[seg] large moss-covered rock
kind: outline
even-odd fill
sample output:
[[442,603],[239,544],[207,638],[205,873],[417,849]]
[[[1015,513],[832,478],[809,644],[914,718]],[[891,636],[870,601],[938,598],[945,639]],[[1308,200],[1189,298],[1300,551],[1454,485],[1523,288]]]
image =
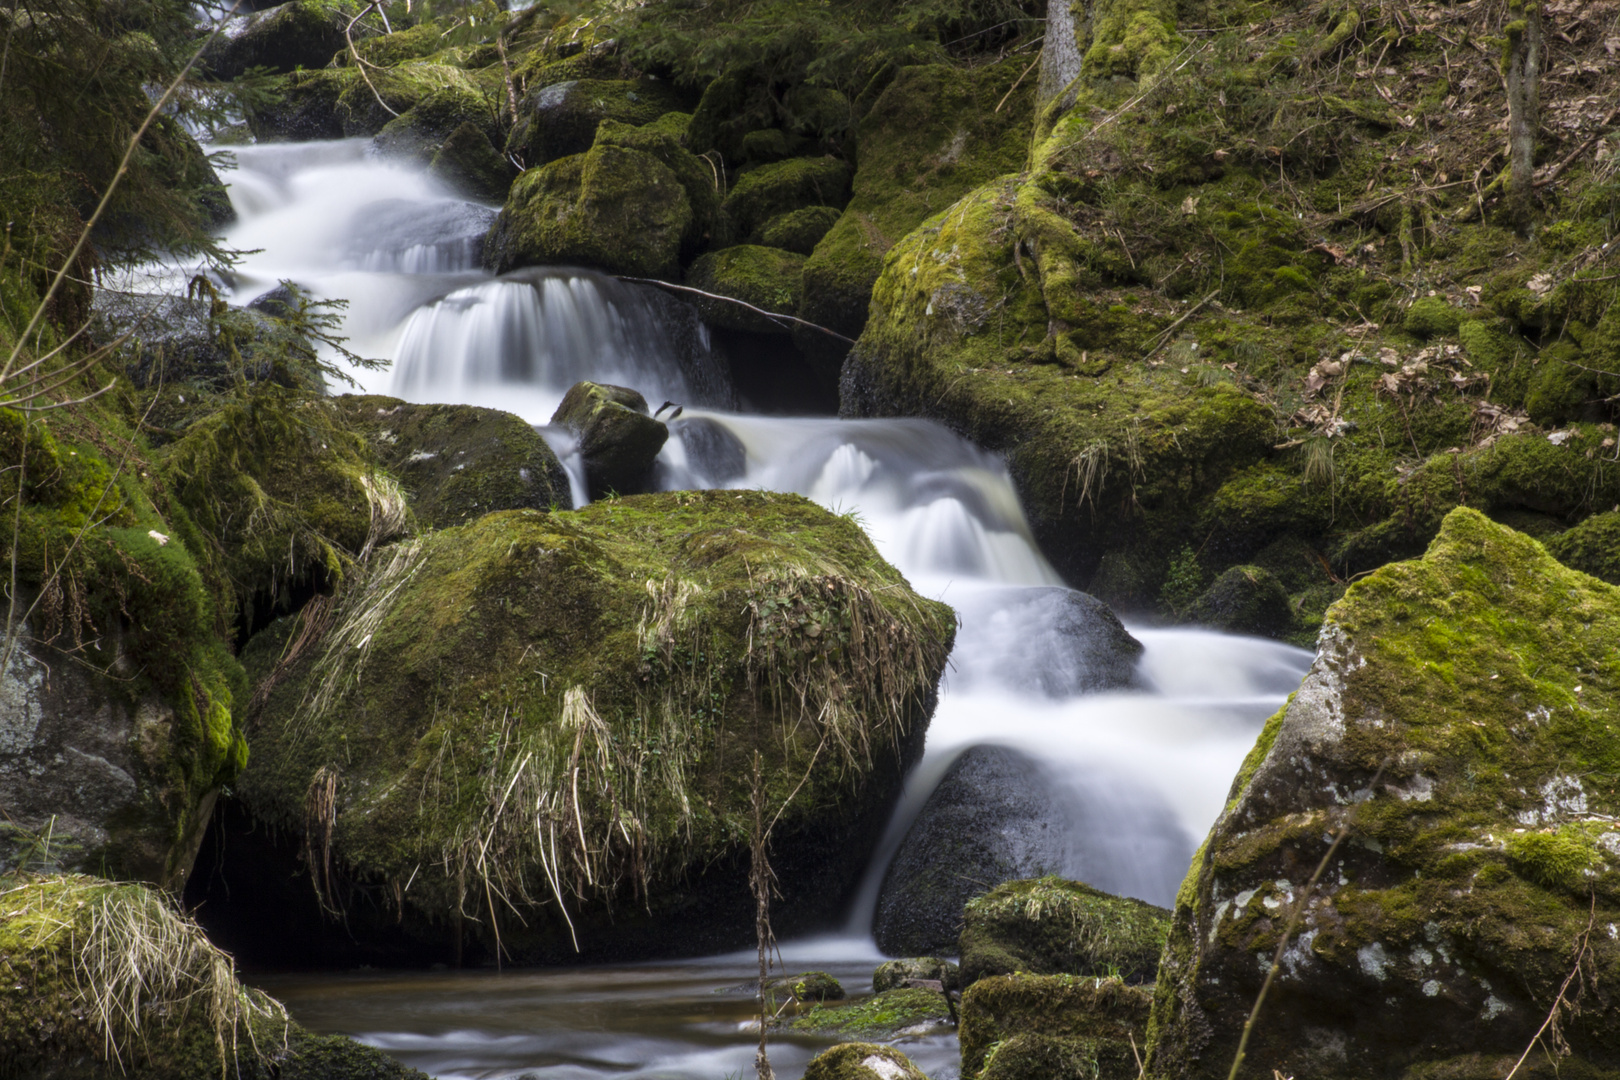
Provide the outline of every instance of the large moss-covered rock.
[[[762,310],[790,315],[797,309],[804,256],[778,249],[754,245],[736,245],[699,257],[686,272],[686,284],[704,291],[737,299]],[[738,305],[704,297],[696,300],[697,307],[708,324],[746,332],[788,334],[793,324],[770,319]]]
[[[1620,970],[1620,947],[1602,928],[1619,917],[1612,785],[1602,780],[1620,760],[1620,743],[1611,723],[1620,697],[1620,590],[1562,566],[1531,539],[1461,508],[1451,513],[1424,558],[1388,566],[1355,583],[1326,616],[1317,660],[1297,695],[1268,723],[1183,886],[1155,997],[1148,1074],[1176,1078],[1226,1075],[1246,1016],[1290,916],[1302,915],[1247,1051],[1252,1070],[1331,1078],[1505,1074],[1534,1038],[1562,990],[1580,1006],[1559,1021],[1571,1053],[1558,1068],[1605,1076],[1620,1068],[1612,1001],[1601,990]],[[1303,888],[1341,829],[1346,833],[1313,894]],[[1526,1065],[1551,1076],[1552,1064],[1537,1051]]]
[[[254,767],[236,789],[248,812],[312,845],[322,895],[346,901],[348,926],[362,941],[404,933],[422,949],[450,944],[458,924],[470,950],[494,950],[527,959],[605,955],[695,952],[753,941],[754,914],[747,878],[754,753],[771,807],[785,806],[772,839],[772,859],[785,898],[772,915],[778,932],[840,913],[919,744],[953,630],[949,609],[914,596],[854,524],[796,496],[726,491],[607,499],[578,511],[496,513],[374,554],[370,572],[322,622],[280,623],[246,650],[265,704],[253,723]],[[307,880],[288,898],[260,901],[314,906]],[[456,912],[476,912],[480,923],[456,923]]]
[[848,1043],[835,1046],[819,1054],[809,1062],[803,1080],[926,1080],[924,1074],[913,1065],[904,1053],[890,1046],[867,1043]]
[[1126,984],[1116,978],[1077,977],[1070,975],[1016,975],[987,978],[975,983],[963,993],[959,1033],[963,1075],[989,1080],[1132,1080],[1140,1075],[1139,1048],[1143,1046],[1152,998],[1151,990]]
[[649,405],[641,394],[630,388],[582,381],[570,388],[552,417],[552,423],[571,429],[577,440],[577,448],[585,473],[587,487],[593,498],[609,493],[634,494],[651,490],[653,464],[669,436],[667,425],[649,416]]
[[417,524],[432,528],[450,527],[495,510],[567,508],[571,503],[568,480],[554,453],[531,424],[512,414],[473,406],[413,404],[382,396],[346,396],[336,399],[350,427],[364,435],[385,468],[400,481]]
[[[806,268],[801,317],[854,339],[866,323],[868,302],[888,250],[925,219],[940,211],[971,189],[996,176],[1019,170],[1027,154],[1030,99],[1028,86],[1007,96],[1028,62],[1014,59],[964,72],[945,64],[902,68],[859,123],[858,163],[852,182],[852,196],[842,217],[817,245]],[[805,335],[802,347],[826,350],[824,344]],[[824,361],[836,365],[842,351]]]
[[1006,883],[971,901],[964,910],[960,953],[964,986],[987,976],[1025,972],[1035,974],[1112,975],[1134,984],[1153,980],[1170,926],[1170,912],[1139,900],[1107,894],[1079,882],[1052,877]]
[[669,83],[650,78],[628,80],[574,79],[536,88],[523,100],[504,147],[528,167],[537,167],[566,156],[585,152],[592,147],[601,121],[609,119],[633,126],[645,125],[681,108],[682,102]]
[[722,207],[742,235],[754,235],[767,222],[783,214],[813,206],[841,207],[847,199],[850,181],[849,166],[834,157],[796,158],[758,167],[744,174],[727,195]]
[[635,276],[678,277],[680,262],[696,252],[711,234],[718,210],[711,171],[681,146],[675,136],[655,126],[639,128],[604,119],[591,149],[524,172],[515,182],[485,246],[485,263],[499,273],[526,265],[572,264]]
[[[280,73],[300,68],[315,69],[326,67],[337,52],[346,48],[345,28],[355,12],[318,0],[295,0],[229,20],[203,54],[201,62],[216,78],[229,79],[242,75],[248,68],[257,67]],[[354,33],[358,39],[368,32],[362,26]]]
[[115,883],[92,877],[21,874],[0,876],[0,890],[6,898],[0,927],[0,1073],[43,1080],[190,1080],[223,1075],[253,1080],[418,1080],[424,1075],[344,1036],[316,1036],[290,1020],[279,1002],[238,982],[230,957],[213,948],[197,925],[174,911],[168,898],[140,885]]

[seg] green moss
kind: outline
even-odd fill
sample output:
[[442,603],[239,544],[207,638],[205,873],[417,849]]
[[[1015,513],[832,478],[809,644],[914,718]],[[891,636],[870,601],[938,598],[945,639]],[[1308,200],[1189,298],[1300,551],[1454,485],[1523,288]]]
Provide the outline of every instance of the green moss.
[[1620,512],[1612,511],[1589,517],[1572,528],[1545,541],[1548,552],[1566,565],[1615,585],[1620,585]]
[[785,995],[800,1003],[840,1000],[845,997],[845,990],[835,978],[825,972],[813,971],[777,978],[770,981],[767,987],[767,994]]
[[[695,288],[740,300],[765,311],[790,314],[799,307],[801,276],[806,257],[778,249],[752,245],[738,245],[705,255],[693,263],[686,276],[686,283]],[[705,320],[712,325],[759,333],[789,333],[792,325],[771,320],[735,305],[708,299],[699,299],[698,307]]]
[[683,101],[667,83],[652,79],[584,79],[541,85],[528,96],[508,137],[504,149],[532,168],[591,149],[604,119],[635,127],[649,124],[679,110]]
[[[1067,975],[1016,975],[987,978],[974,983],[962,995],[960,1035],[963,1076],[998,1077],[1021,1080],[1077,1075],[1123,1078],[1138,1075],[1133,1044],[1142,1045],[1151,1002],[1151,991],[1110,978],[1092,978]],[[1068,1071],[1074,1064],[1083,1066],[1079,1071]],[[1041,1072],[1056,1065],[1061,1071]]]
[[1135,983],[1152,979],[1169,925],[1169,913],[1138,900],[1113,896],[1079,882],[1050,877],[1006,883],[969,902],[965,910],[961,944],[962,981],[967,986],[986,976],[1026,972],[1041,974],[1110,975]]
[[1084,58],[1084,69],[1089,80],[1098,80],[1117,77],[1136,79],[1151,78],[1163,69],[1177,51],[1179,40],[1175,32],[1175,4],[1165,0],[1105,0],[1095,13],[1091,44]]
[[831,206],[810,206],[773,217],[760,226],[758,233],[761,244],[808,256],[841,216],[841,211]]
[[788,1025],[791,1030],[841,1036],[892,1039],[911,1027],[944,1025],[950,1022],[950,1012],[941,992],[917,988],[899,988],[885,991],[862,1001],[840,1006],[817,1006]]
[[844,162],[829,157],[819,158],[796,158],[758,167],[743,175],[728,194],[722,208],[735,224],[740,235],[757,236],[761,227],[772,218],[810,206],[842,206],[847,199],[850,181],[850,169]]
[[1461,324],[1462,313],[1439,296],[1418,298],[1407,309],[1402,324],[1404,330],[1415,337],[1422,339],[1456,334]]
[[1191,606],[1190,617],[1198,623],[1231,633],[1283,638],[1292,628],[1293,613],[1289,597],[1281,583],[1268,571],[1260,567],[1240,565],[1227,568]]
[[[647,933],[671,925],[691,900],[687,875],[700,866],[733,899],[748,895],[727,870],[747,847],[750,795],[745,766],[756,748],[764,757],[770,797],[779,804],[804,783],[777,825],[778,851],[810,833],[832,848],[892,791],[952,638],[948,608],[915,598],[855,525],[795,496],[721,491],[607,499],[576,512],[500,512],[393,549],[335,613],[324,640],[272,680],[262,665],[255,672],[269,696],[255,742],[255,764],[238,789],[257,818],[302,830],[305,792],[324,769],[339,777],[333,856],[356,881],[414,881],[401,911],[407,927],[422,935],[471,895],[482,866],[527,922],[501,916],[501,941],[514,955],[563,956],[573,948],[543,865],[557,856],[535,844],[535,814],[548,831],[572,760],[580,762],[579,801],[566,807],[604,846],[576,850],[578,832],[559,829],[556,842],[582,875],[565,893],[568,913],[586,945],[615,898],[639,889]],[[635,931],[636,913],[618,910],[614,941]],[[488,818],[505,789],[521,814]],[[255,663],[276,663],[274,644]]]
[[927,1080],[903,1053],[891,1046],[866,1043],[848,1043],[835,1046],[819,1054],[808,1063],[804,1076],[805,1080],[868,1080],[879,1075],[886,1080]]
[[[83,876],[0,875],[6,910],[0,917],[0,1068],[10,1074],[78,1080],[131,1074],[145,1080],[190,1080],[224,1073],[250,1080],[405,1080],[423,1075],[343,1036],[315,1036],[290,1020],[280,1003],[238,982],[230,957],[213,948],[195,922],[175,912],[167,898],[144,887]],[[128,1000],[141,1003],[134,1017],[126,1011]]]

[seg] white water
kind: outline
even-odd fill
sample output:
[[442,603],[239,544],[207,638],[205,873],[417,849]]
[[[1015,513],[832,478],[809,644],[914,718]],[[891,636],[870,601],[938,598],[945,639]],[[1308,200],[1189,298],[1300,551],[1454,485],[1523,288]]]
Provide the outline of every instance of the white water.
[[[668,300],[586,271],[534,270],[498,279],[476,269],[471,233],[486,210],[439,192],[423,175],[369,159],[363,142],[247,148],[227,180],[241,220],[226,237],[234,247],[263,249],[243,261],[234,294],[243,303],[287,277],[321,296],[348,298],[347,329],[355,351],[396,361],[390,374],[356,373],[365,389],[423,402],[460,402],[500,407],[543,426],[567,386],[582,377],[634,386],[651,401],[673,400],[688,406],[660,460],[661,486],[761,488],[799,492],[838,512],[855,512],[882,552],[922,592],[955,605],[963,624],[928,737],[925,758],[913,774],[841,934],[793,947],[804,959],[872,960],[871,919],[884,867],[939,778],[962,749],[982,743],[1017,747],[1040,761],[1074,822],[1062,870],[1102,888],[1169,905],[1195,845],[1220,810],[1231,779],[1265,719],[1299,683],[1310,654],[1280,644],[1191,629],[1132,628],[1144,645],[1141,689],[1097,694],[1072,693],[1059,668],[1068,654],[1043,615],[1060,578],[1036,549],[1004,464],[932,422],[920,420],[765,419],[692,406],[728,402],[731,391],[713,368],[701,326],[677,332]],[[506,1050],[476,1069],[457,1048],[446,1076],[508,1075]],[[708,1043],[655,1075],[714,1075]],[[561,1069],[536,1076],[602,1075],[618,1068]],[[560,432],[546,431],[567,464],[572,450]],[[715,958],[708,962],[747,968],[743,958]],[[418,1037],[376,1034],[382,1044]]]

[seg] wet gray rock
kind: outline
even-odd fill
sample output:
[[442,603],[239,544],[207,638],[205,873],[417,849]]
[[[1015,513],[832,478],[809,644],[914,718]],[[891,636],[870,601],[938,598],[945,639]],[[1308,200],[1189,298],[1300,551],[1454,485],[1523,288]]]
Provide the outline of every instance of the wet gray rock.
[[696,417],[678,419],[670,425],[672,432],[682,445],[690,468],[700,479],[704,487],[721,487],[745,475],[747,466],[746,449],[738,438],[718,422],[705,418]]
[[670,434],[666,425],[650,416],[647,401],[634,389],[582,381],[571,387],[551,419],[553,424],[565,426],[576,436],[590,494],[593,499],[609,492],[633,494],[651,490],[653,464]]
[[995,684],[1060,700],[1085,693],[1136,688],[1141,683],[1136,665],[1144,649],[1107,605],[1088,594],[1055,586],[1047,589],[1000,590],[962,600],[957,606],[974,608],[976,617],[964,621],[951,677],[959,686]]

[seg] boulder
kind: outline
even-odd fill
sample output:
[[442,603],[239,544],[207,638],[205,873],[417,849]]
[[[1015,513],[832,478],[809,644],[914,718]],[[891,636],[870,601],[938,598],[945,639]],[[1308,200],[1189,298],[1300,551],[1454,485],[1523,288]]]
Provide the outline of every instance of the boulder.
[[496,202],[503,200],[516,172],[511,163],[497,151],[493,140],[498,139],[501,131],[484,95],[453,85],[427,94],[399,116],[388,121],[373,139],[373,148],[378,155],[425,165],[448,186],[471,197]]
[[1049,877],[1004,883],[971,901],[964,909],[960,951],[963,986],[972,985],[983,977],[1016,973],[1113,976],[1133,985],[1153,980],[1170,926],[1171,912],[1139,900],[1111,895],[1079,882]]
[[723,202],[722,209],[735,225],[740,235],[751,236],[767,222],[781,215],[810,206],[841,206],[847,201],[850,181],[850,169],[846,163],[831,157],[795,158],[757,167],[741,176]]
[[1068,860],[1067,838],[1071,824],[1068,807],[1056,803],[1038,763],[1020,752],[999,746],[976,746],[962,752],[936,787],[887,868],[878,898],[873,930],[879,948],[889,955],[904,956],[955,951],[963,907],[972,897],[1001,882],[1061,871]]
[[816,205],[794,210],[770,218],[757,230],[760,244],[808,256],[837,221],[843,212],[836,207]]
[[569,508],[571,501],[568,479],[556,456],[534,427],[513,414],[465,405],[420,405],[380,396],[344,396],[336,399],[350,426],[367,438],[382,465],[399,480],[416,521],[427,528],[447,528],[497,510]]
[[[300,69],[324,69],[338,51],[346,49],[345,29],[353,13],[317,0],[292,0],[286,3],[230,19],[204,52],[201,62],[216,79],[234,79],[253,67],[266,68],[279,74]],[[361,37],[367,32],[357,25],[354,36]]]
[[494,202],[504,201],[515,173],[509,162],[501,156],[480,126],[468,121],[455,128],[439,145],[429,163],[429,173],[452,189],[476,199]]
[[958,605],[976,615],[965,623],[962,645],[953,661],[953,686],[994,685],[1063,700],[1081,694],[1136,688],[1142,681],[1136,666],[1144,647],[1125,628],[1109,606],[1085,593],[1057,588],[996,590],[964,597]]
[[1293,612],[1287,591],[1275,576],[1261,567],[1242,565],[1227,568],[1191,606],[1188,617],[1193,621],[1225,632],[1279,638],[1286,635],[1293,625]]
[[[290,1019],[281,1003],[238,981],[231,958],[214,947],[195,923],[175,910],[167,896],[145,887],[83,876],[22,874],[0,876],[7,903],[0,917],[0,1068],[8,1076],[74,1080],[117,1075],[139,1080],[180,1080],[225,1075],[251,1080],[423,1080],[425,1075],[349,1038],[315,1035]],[[139,1002],[138,1024],[121,1010]]]
[[[376,551],[366,578],[346,589],[332,609],[276,622],[243,650],[262,705],[253,724],[254,766],[235,790],[248,819],[303,847],[318,877],[279,873],[280,889],[230,892],[240,921],[300,911],[306,940],[328,921],[315,891],[348,914],[331,930],[376,951],[392,941],[418,959],[493,957],[495,948],[522,962],[721,951],[754,941],[748,838],[735,824],[752,812],[749,774],[757,746],[774,808],[803,784],[776,822],[772,858],[784,898],[772,913],[778,934],[818,924],[841,911],[919,748],[954,626],[949,608],[914,596],[854,524],[796,496],[723,490],[603,499],[578,511],[503,511]],[[226,834],[220,888],[228,887],[235,864]],[[484,913],[451,934],[457,911]],[[871,632],[851,639],[855,619]]]
[[958,968],[956,964],[934,957],[896,959],[884,962],[875,969],[873,977],[873,990],[877,993],[900,987],[909,982],[922,981],[938,982],[945,990],[955,990],[958,983]]
[[808,1063],[803,1080],[927,1080],[926,1076],[911,1063],[904,1053],[890,1046],[868,1043],[848,1043],[835,1046],[819,1054]]
[[[1616,1004],[1600,990],[1620,977],[1620,944],[1600,928],[1620,919],[1618,803],[1606,777],[1620,750],[1611,720],[1620,704],[1620,590],[1556,563],[1537,542],[1468,509],[1456,509],[1422,558],[1386,566],[1356,582],[1326,614],[1315,663],[1296,696],[1265,726],[1181,891],[1156,993],[1147,1075],[1184,1078],[1226,1076],[1246,1017],[1280,943],[1287,948],[1247,1051],[1252,1070],[1319,1078],[1506,1075],[1537,1036],[1559,996],[1579,1007],[1560,1013],[1561,1074],[1605,1075],[1620,1068]],[[1314,891],[1306,885],[1327,860]]]
[[682,147],[676,137],[654,126],[640,129],[606,119],[598,128],[594,145],[585,153],[562,158],[524,172],[514,184],[485,246],[485,265],[499,274],[526,265],[573,264],[631,276],[678,278],[679,265],[711,237],[718,211],[712,171]]
[[828,973],[812,971],[770,979],[767,983],[767,994],[790,997],[793,1001],[801,1003],[808,1002],[837,1001],[845,998],[845,991],[839,982]]
[[[755,245],[738,245],[706,254],[698,258],[686,272],[686,284],[703,291],[740,300],[765,311],[791,315],[798,307],[800,279],[805,258],[787,251]],[[771,319],[740,306],[704,297],[696,299],[696,306],[706,322],[712,325],[745,332],[789,334],[793,324]]]
[[706,417],[680,417],[668,425],[674,437],[681,443],[689,467],[699,480],[692,486],[710,488],[724,487],[745,475],[747,470],[747,452],[740,439],[720,423]]
[[667,426],[649,416],[649,405],[639,392],[623,387],[581,381],[570,388],[552,418],[552,422],[573,431],[592,499],[610,491],[632,495],[650,490],[653,465],[669,434]]
[[1134,1080],[1140,1075],[1139,1048],[1145,1044],[1152,994],[1149,989],[1128,985],[1117,979],[1080,978],[1070,975],[1015,975],[986,978],[974,983],[963,993],[959,1034],[963,1075],[989,1080]]
[[367,71],[369,84],[355,67],[295,71],[276,79],[276,93],[250,107],[247,117],[249,126],[258,141],[301,140],[375,136],[423,101],[447,91],[456,97],[477,93],[477,86],[465,71],[449,65],[424,61]]
[[668,113],[678,112],[682,103],[670,84],[650,77],[633,80],[573,79],[536,88],[523,101],[505,144],[505,150],[529,167],[538,167],[564,157],[588,151],[594,143],[597,130],[604,119],[638,127],[653,122]]
[[817,1005],[788,1025],[791,1031],[846,1037],[892,1040],[903,1035],[931,1033],[951,1023],[951,1009],[941,989],[937,987],[903,987],[890,989],[855,1003],[832,1006]]
[[1620,510],[1594,515],[1546,541],[1547,551],[1567,566],[1615,585],[1620,585]]

